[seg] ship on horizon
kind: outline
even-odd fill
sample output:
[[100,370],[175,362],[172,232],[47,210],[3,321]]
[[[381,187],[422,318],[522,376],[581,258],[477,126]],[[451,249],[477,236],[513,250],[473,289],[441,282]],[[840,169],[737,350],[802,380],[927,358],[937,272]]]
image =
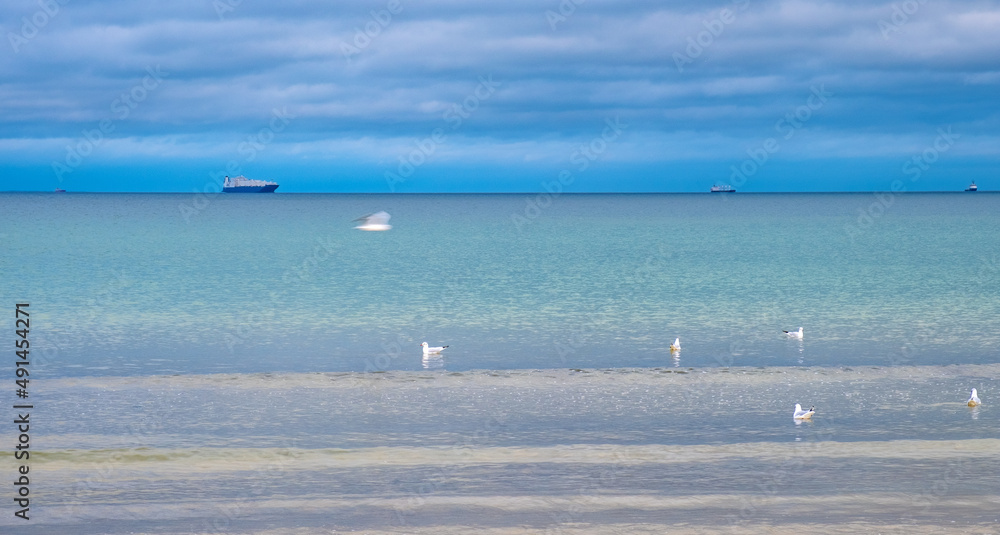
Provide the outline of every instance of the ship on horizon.
[[713,185],[709,191],[715,193],[720,192],[736,192],[736,189],[729,185],[724,184],[722,185]]
[[974,180],[969,187],[964,191],[969,192],[974,192],[978,191],[978,187],[975,183]]
[[259,193],[274,192],[280,184],[270,181],[247,179],[244,175],[231,178],[226,175],[223,186],[223,192],[230,193]]

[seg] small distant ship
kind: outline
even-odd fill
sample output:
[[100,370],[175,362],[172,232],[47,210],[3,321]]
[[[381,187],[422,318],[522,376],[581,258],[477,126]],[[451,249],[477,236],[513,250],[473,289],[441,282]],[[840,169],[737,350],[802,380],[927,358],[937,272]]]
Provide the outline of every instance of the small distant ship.
[[273,192],[278,188],[279,184],[269,181],[249,179],[241,175],[233,178],[226,176],[223,186],[223,192],[230,193],[260,193]]
[[65,189],[57,188],[53,191],[56,193],[65,193],[66,191]]
[[715,193],[722,192],[736,192],[736,189],[729,185],[713,185],[709,191]]
[[978,191],[978,187],[975,183],[974,180],[969,187],[964,191],[969,192],[974,192]]

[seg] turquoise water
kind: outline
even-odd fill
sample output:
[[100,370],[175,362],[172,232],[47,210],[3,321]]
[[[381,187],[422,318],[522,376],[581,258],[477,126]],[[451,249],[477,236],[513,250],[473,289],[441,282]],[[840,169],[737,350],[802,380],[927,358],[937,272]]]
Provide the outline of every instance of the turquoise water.
[[[10,308],[3,325],[13,340],[13,304],[31,303],[34,520],[25,524],[4,505],[0,525],[28,533],[470,533],[976,533],[998,533],[1000,441],[996,404],[999,375],[1000,196],[988,194],[561,195],[274,195],[0,194],[0,302]],[[392,213],[392,231],[358,232],[351,220],[379,209]],[[790,417],[795,402],[818,408],[813,422],[795,423]],[[441,357],[422,358],[421,342],[450,346]],[[964,404],[974,386],[985,404],[972,410]],[[10,424],[0,426],[0,444],[16,443]],[[789,340],[781,331],[801,327],[804,340]],[[13,461],[5,454],[0,473],[13,475]],[[7,407],[15,401],[12,386],[0,394]],[[672,355],[667,347],[678,336],[684,349]]]
[[[180,211],[194,202],[194,195],[8,194],[1,197],[3,301],[30,300],[50,359],[43,364],[47,376],[217,372],[421,370],[420,342],[451,345],[439,363],[447,370],[657,366],[672,363],[667,348],[676,336],[682,338],[682,366],[878,365],[999,362],[998,345],[1000,220],[996,195],[920,194],[896,195],[884,214],[861,228],[858,213],[877,200],[873,195],[566,195],[557,197],[533,219],[524,218],[529,196],[353,196],[319,195],[217,196],[193,214]],[[391,232],[369,233],[353,230],[352,218],[383,209],[393,214]],[[785,340],[782,329],[806,329],[803,342]]]

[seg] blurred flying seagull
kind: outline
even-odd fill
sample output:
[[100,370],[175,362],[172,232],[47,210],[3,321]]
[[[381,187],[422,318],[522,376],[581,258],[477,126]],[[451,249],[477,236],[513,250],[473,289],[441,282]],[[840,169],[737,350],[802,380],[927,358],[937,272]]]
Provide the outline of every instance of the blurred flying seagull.
[[445,349],[450,346],[430,347],[427,342],[423,342],[421,345],[423,349],[423,353],[424,355],[441,353]]
[[674,342],[669,348],[671,352],[679,352],[681,348],[679,338],[680,337],[676,338]]
[[968,407],[975,407],[981,404],[981,402],[977,394],[977,390],[973,387],[971,394],[971,396],[967,403]]
[[802,339],[803,337],[803,328],[799,327],[798,331],[786,331],[788,330],[783,331],[788,337]]
[[793,415],[793,419],[811,419],[811,418],[815,412],[814,407],[812,407],[807,411],[803,410],[800,404],[796,403]]
[[390,229],[393,227],[387,223],[391,216],[386,211],[382,211],[364,216],[353,221],[362,221],[364,222],[360,225],[353,228],[366,231],[385,231]]

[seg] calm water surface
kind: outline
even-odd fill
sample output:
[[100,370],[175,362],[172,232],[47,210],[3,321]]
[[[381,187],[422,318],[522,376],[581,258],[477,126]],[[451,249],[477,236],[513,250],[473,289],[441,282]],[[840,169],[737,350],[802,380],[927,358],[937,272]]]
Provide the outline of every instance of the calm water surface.
[[[32,316],[33,520],[26,524],[5,507],[0,524],[27,533],[424,533],[756,533],[998,533],[1000,441],[996,404],[999,372],[1000,195],[896,194],[887,208],[872,211],[872,194],[562,195],[536,211],[534,195],[220,195],[196,206],[194,196],[165,194],[0,194],[0,303],[30,302]],[[352,219],[380,209],[392,213],[391,232],[354,231]],[[789,415],[795,402],[817,406],[815,421],[796,424]],[[441,357],[422,358],[421,341],[450,346]],[[963,404],[974,386],[985,404],[973,410]],[[804,340],[789,340],[781,330],[805,327]],[[0,427],[0,444],[17,440],[8,424]],[[675,336],[683,341],[679,355],[667,350]],[[5,475],[16,469],[9,456],[0,465]],[[9,388],[0,393],[7,407],[15,401]],[[3,323],[13,339],[13,313]]]
[[[217,196],[192,214],[195,196],[160,194],[6,194],[0,197],[5,301],[29,300],[37,313],[40,341],[53,355],[44,364],[47,376],[230,372],[420,370],[419,342],[451,345],[440,363],[448,370],[659,366],[670,362],[667,346],[676,337],[682,338],[682,366],[813,366],[997,363],[1000,261],[1000,195],[899,194],[879,218],[860,218],[876,198],[870,194],[563,195],[538,212],[527,209],[532,197],[499,195],[275,195]],[[352,230],[354,217],[384,209],[393,215],[391,232],[373,233]],[[804,326],[803,342],[786,340],[780,331]]]

